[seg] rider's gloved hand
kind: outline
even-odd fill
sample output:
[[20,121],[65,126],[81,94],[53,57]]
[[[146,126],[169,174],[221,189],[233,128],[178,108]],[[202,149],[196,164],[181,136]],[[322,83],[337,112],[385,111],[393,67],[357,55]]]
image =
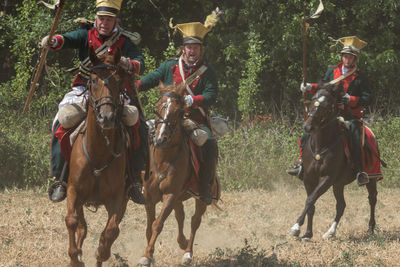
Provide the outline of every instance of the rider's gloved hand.
[[348,104],[350,101],[350,96],[347,92],[346,94],[342,96],[341,101],[343,104]]
[[130,58],[129,58],[122,56],[120,60],[121,67],[127,71],[132,71],[130,72],[134,71],[134,66],[131,61]]
[[307,83],[304,85],[303,81],[300,86],[300,90],[304,93],[308,91],[311,91],[312,89],[312,85],[311,83]]
[[188,107],[192,106],[194,101],[191,95],[186,95],[184,98],[186,108],[187,107]]
[[49,43],[48,41],[49,37],[48,35],[46,36],[42,39],[40,43],[41,47],[47,47],[54,48],[56,47],[58,42],[56,38],[55,39],[54,35],[50,41]]

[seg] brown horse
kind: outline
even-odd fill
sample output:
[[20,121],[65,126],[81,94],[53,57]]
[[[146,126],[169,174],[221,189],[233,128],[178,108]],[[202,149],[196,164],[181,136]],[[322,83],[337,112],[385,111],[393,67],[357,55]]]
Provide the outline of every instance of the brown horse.
[[125,180],[126,146],[121,119],[123,105],[122,86],[123,78],[126,73],[118,65],[121,55],[120,49],[113,55],[104,55],[97,57],[94,51],[91,47],[88,54],[92,64],[90,78],[88,86],[88,111],[86,121],[86,129],[84,133],[79,135],[73,146],[70,161],[70,173],[68,178],[67,197],[67,213],[65,220],[69,235],[69,248],[68,252],[71,259],[69,266],[85,266],[81,260],[82,254],[82,247],[87,231],[87,227],[84,217],[83,205],[91,205],[96,207],[104,205],[108,213],[107,225],[101,235],[98,248],[96,252],[96,266],[102,266],[102,262],[106,261],[110,256],[111,246],[119,234],[119,224],[125,212],[128,199],[125,194]]
[[[342,85],[323,84],[315,94],[312,99],[309,115],[306,121],[304,122],[303,127],[308,136],[304,145],[302,157],[304,170],[304,183],[307,193],[307,197],[304,209],[296,223],[291,229],[289,234],[293,236],[299,236],[300,232],[300,227],[304,223],[306,214],[308,217],[307,229],[302,239],[307,240],[313,236],[312,226],[315,209],[314,205],[318,198],[322,195],[332,186],[334,195],[336,200],[336,216],[330,228],[323,236],[323,238],[329,238],[335,235],[337,226],[343,214],[346,205],[343,192],[344,186],[354,181],[356,177],[356,173],[348,159],[345,152],[345,141],[342,129],[340,129],[338,119],[340,102],[343,92]],[[373,233],[375,226],[375,207],[377,200],[377,192],[376,179],[371,179],[366,186],[368,191],[368,196],[370,207],[369,233]]]
[[[206,210],[206,205],[198,199],[195,200],[195,212],[191,220],[191,232],[189,240],[185,237],[183,230],[185,213],[184,212],[183,202],[192,196],[186,192],[185,186],[189,180],[193,172],[190,159],[190,150],[188,140],[181,125],[184,114],[184,101],[185,85],[173,86],[164,86],[160,83],[160,90],[161,96],[157,104],[155,131],[152,144],[150,147],[150,175],[149,179],[144,181],[144,194],[146,201],[147,224],[146,235],[148,243],[144,255],[139,262],[139,266],[150,266],[153,261],[154,246],[157,238],[161,232],[166,219],[174,209],[178,226],[178,234],[177,241],[181,249],[185,251],[181,264],[188,264],[192,261],[193,251],[193,245],[196,232],[200,225],[202,216]],[[162,200],[163,206],[156,220],[155,216],[155,210],[156,204]]]

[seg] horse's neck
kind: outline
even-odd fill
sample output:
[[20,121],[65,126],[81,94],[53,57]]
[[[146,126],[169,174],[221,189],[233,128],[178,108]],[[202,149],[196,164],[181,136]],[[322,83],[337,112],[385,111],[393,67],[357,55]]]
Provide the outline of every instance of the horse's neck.
[[157,158],[161,161],[168,161],[168,159],[174,159],[178,153],[181,153],[183,142],[186,142],[183,130],[183,128],[180,124],[171,138],[167,145],[166,146],[168,147],[164,148],[156,149],[155,152],[157,154]]
[[332,121],[328,123],[325,127],[321,129],[317,132],[313,134],[311,134],[312,145],[314,148],[314,150],[318,151],[319,149],[323,149],[331,145],[337,139],[340,134],[340,130],[338,126],[337,120],[332,120]]
[[[85,144],[89,153],[89,154],[104,155],[104,156],[110,153],[110,151],[107,146],[112,149],[115,149],[115,128],[111,130],[102,130],[98,124],[95,117],[94,113],[89,109],[86,123]],[[109,143],[107,145],[107,138]]]

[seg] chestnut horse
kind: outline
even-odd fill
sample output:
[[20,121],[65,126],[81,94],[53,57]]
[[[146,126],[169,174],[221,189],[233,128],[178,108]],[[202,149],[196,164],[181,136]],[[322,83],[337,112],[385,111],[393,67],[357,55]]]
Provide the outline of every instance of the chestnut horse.
[[[336,200],[336,216],[330,228],[323,236],[323,238],[329,238],[334,236],[336,232],[337,226],[344,212],[345,207],[344,190],[344,186],[354,181],[356,177],[356,173],[348,159],[345,152],[345,141],[343,131],[339,126],[338,118],[340,110],[339,106],[343,92],[342,85],[323,84],[318,90],[312,98],[309,115],[306,121],[304,122],[303,127],[308,136],[303,147],[303,151],[302,155],[304,172],[304,183],[307,194],[307,197],[304,209],[296,223],[291,229],[289,234],[293,236],[299,236],[300,232],[300,227],[304,223],[306,214],[308,218],[307,229],[302,240],[308,240],[313,236],[313,232],[312,228],[315,209],[314,205],[318,198],[322,195],[332,186],[334,195]],[[370,207],[369,233],[373,233],[375,226],[375,207],[377,200],[377,192],[376,179],[370,179],[370,182],[366,185],[368,192],[368,196]]]
[[[146,235],[148,243],[143,256],[139,262],[139,266],[150,266],[153,261],[153,256],[155,243],[158,236],[161,232],[165,221],[174,209],[178,226],[178,234],[177,241],[181,249],[185,251],[181,264],[188,264],[192,261],[194,240],[196,232],[200,225],[202,216],[206,210],[206,204],[197,198],[195,201],[195,211],[191,221],[191,233],[188,241],[183,232],[184,220],[185,216],[183,202],[192,196],[186,192],[185,186],[189,180],[193,172],[193,168],[191,164],[189,143],[182,126],[182,122],[184,114],[184,96],[186,88],[183,84],[176,86],[173,85],[164,87],[164,84],[159,84],[161,96],[157,104],[155,129],[150,148],[150,175],[149,179],[144,181],[144,194],[146,201],[147,224]],[[156,204],[162,200],[162,208],[157,218],[155,218],[155,210]]]
[[88,85],[88,110],[86,120],[86,131],[78,136],[72,148],[67,190],[67,213],[65,220],[69,235],[69,248],[68,252],[71,260],[69,266],[84,266],[82,260],[82,247],[87,231],[87,227],[84,216],[83,205],[91,205],[96,207],[104,205],[108,213],[108,220],[105,228],[100,237],[99,245],[96,252],[96,266],[102,266],[102,262],[106,261],[110,256],[111,246],[119,234],[119,224],[125,212],[128,200],[125,193],[126,142],[121,121],[123,106],[122,82],[126,72],[118,66],[121,55],[119,48],[115,55],[102,55],[97,57],[94,50],[89,48],[89,57],[92,64],[90,79]]

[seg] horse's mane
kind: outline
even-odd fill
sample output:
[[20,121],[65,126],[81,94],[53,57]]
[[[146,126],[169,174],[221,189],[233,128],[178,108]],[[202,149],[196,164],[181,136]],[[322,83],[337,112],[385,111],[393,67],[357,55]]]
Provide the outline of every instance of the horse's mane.
[[169,92],[178,94],[179,95],[184,96],[185,88],[186,90],[186,86],[184,83],[178,84],[180,85],[173,84],[169,85],[165,85],[162,83],[160,83],[159,88],[160,88],[160,92],[163,93]]

